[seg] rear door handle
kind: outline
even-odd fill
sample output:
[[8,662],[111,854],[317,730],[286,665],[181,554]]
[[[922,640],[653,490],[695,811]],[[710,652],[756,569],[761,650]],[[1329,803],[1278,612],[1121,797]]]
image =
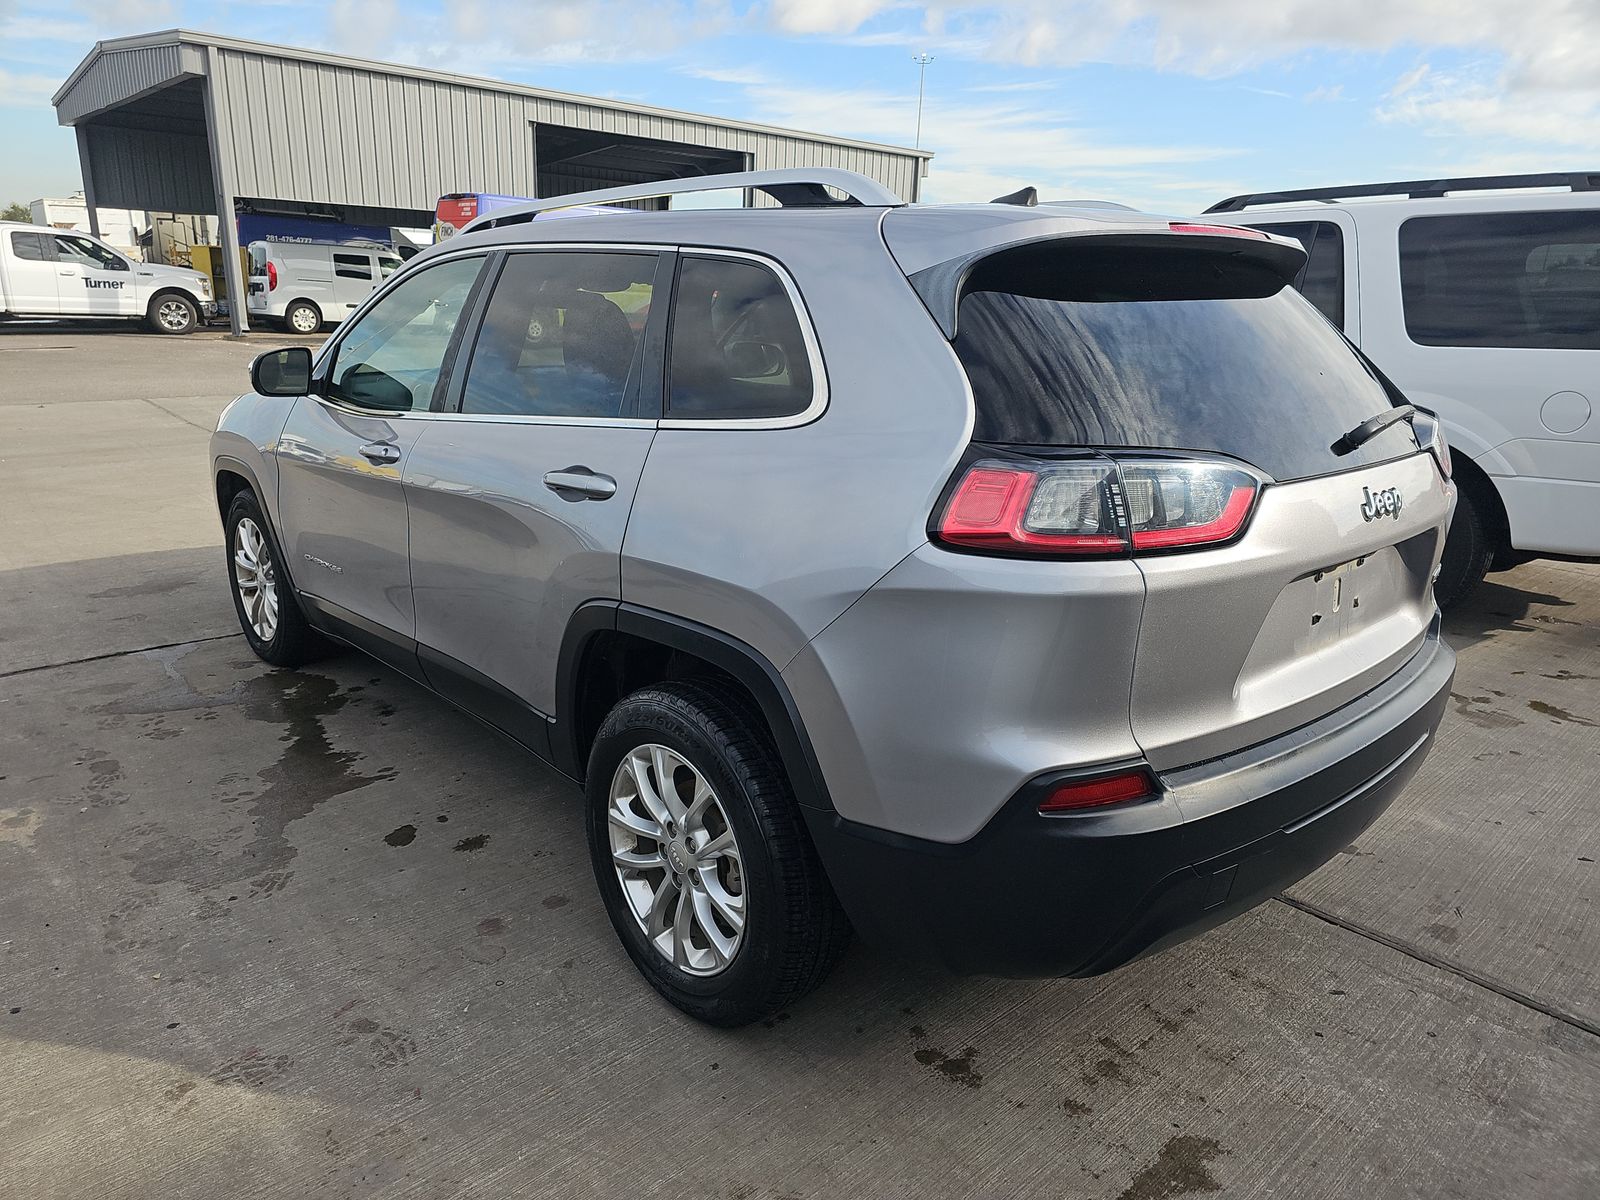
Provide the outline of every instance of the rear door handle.
[[596,473],[584,466],[574,466],[561,470],[548,472],[542,477],[545,486],[568,500],[594,499],[603,500],[612,497],[617,491],[616,481],[611,477]]
[[359,451],[360,454],[374,464],[392,464],[400,460],[401,454],[399,448],[389,443],[376,442],[362,446]]

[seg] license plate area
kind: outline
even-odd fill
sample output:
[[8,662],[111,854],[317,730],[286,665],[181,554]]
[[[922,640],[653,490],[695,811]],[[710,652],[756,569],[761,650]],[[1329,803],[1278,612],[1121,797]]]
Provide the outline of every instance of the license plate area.
[[1309,590],[1307,618],[1311,644],[1327,644],[1369,623],[1393,605],[1398,599],[1394,569],[1399,565],[1391,549],[1353,559],[1314,573],[1306,581]]

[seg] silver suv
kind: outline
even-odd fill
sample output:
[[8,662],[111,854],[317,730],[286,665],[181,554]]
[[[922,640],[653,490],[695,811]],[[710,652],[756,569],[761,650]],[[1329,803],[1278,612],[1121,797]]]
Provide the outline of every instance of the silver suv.
[[[1420,765],[1441,715],[1454,669],[1431,594],[1454,493],[1444,441],[1291,286],[1305,257],[1298,244],[1252,230],[1172,221],[1110,206],[1006,204],[910,207],[860,175],[823,170],[760,173],[593,193],[496,212],[397,272],[314,357],[302,347],[262,355],[211,443],[230,577],[245,638],[269,664],[298,665],[336,641],[357,646],[498,728],[583,785],[598,890],[626,951],[660,994],[692,1016],[730,1027],[773,1013],[819,983],[851,933],[967,972],[1036,977],[1099,974],[1239,914],[1323,862],[1377,818]],[[624,211],[555,221],[551,209],[716,187],[765,193],[767,205],[730,210]]]

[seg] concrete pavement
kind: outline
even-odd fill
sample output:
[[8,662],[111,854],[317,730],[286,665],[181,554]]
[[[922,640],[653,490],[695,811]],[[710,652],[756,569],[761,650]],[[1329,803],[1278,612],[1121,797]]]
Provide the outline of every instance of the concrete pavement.
[[263,668],[236,634],[206,477],[205,436],[254,353],[273,342],[0,331],[0,1196],[899,1196],[1584,1197],[1600,1193],[1600,817],[1600,568],[1536,563],[1496,577],[1447,627],[1462,656],[1452,713],[1409,792],[1357,844],[1285,896],[1198,940],[1099,980],[1028,983],[949,979],[857,946],[825,988],[779,1020],[731,1035],[698,1027],[654,999],[620,951],[593,891],[574,788],[507,743],[376,664],[351,653],[294,673]]

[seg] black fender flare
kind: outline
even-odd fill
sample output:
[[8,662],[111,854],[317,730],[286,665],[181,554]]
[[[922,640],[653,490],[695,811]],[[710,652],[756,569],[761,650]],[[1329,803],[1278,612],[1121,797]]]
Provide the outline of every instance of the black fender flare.
[[772,732],[778,753],[797,799],[803,807],[830,812],[835,809],[817,759],[792,695],[777,668],[761,653],[744,642],[703,624],[667,613],[617,601],[593,601],[579,607],[570,617],[559,654],[556,679],[556,720],[551,732],[551,751],[558,769],[581,783],[588,767],[579,742],[578,702],[581,666],[591,641],[606,630],[629,634],[698,657],[732,676],[752,694]]
[[[255,496],[267,525],[266,533],[271,540],[278,559],[278,564],[287,581],[290,593],[298,603],[299,593],[294,581],[292,569],[282,548],[283,544],[275,525],[276,518],[266,498],[255,471],[244,461],[229,455],[217,455],[212,462],[214,495],[216,491],[217,477],[224,471],[242,476]],[[219,497],[219,517],[225,524],[228,511],[221,505]]]

